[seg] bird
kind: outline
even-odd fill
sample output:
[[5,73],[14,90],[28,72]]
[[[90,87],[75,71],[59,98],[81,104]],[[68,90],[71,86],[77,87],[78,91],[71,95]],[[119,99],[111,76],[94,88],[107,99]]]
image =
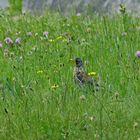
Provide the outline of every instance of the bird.
[[97,80],[87,74],[84,69],[83,63],[81,58],[75,58],[74,60],[75,66],[73,71],[74,81],[80,83],[80,85],[82,85],[86,84],[91,85],[94,89],[94,91],[98,91],[99,89],[99,83],[96,81]]

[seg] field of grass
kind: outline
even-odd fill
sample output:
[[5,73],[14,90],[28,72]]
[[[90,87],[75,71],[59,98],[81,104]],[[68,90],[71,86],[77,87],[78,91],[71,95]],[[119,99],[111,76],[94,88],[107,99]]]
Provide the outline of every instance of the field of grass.
[[[140,58],[135,57],[135,52],[140,49],[140,18],[136,18],[126,15],[104,16],[100,17],[96,16],[79,16],[73,15],[68,17],[64,17],[56,13],[49,13],[44,16],[38,17],[27,15],[15,16],[1,15],[0,22],[0,139],[3,140],[86,140],[138,140],[140,137]],[[74,83],[73,78],[73,64],[70,60],[79,57],[84,61],[86,72],[96,72],[95,77],[100,79],[100,83],[101,87],[99,93],[93,93],[91,89],[86,85],[82,87]],[[9,41],[7,37],[13,40]]]

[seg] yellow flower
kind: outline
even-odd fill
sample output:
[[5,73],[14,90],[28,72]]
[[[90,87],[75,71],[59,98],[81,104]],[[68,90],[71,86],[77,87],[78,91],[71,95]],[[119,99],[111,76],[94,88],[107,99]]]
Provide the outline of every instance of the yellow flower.
[[44,71],[41,70],[37,71],[37,74],[44,73],[42,72]]
[[55,39],[50,39],[47,41],[51,42],[55,42],[63,37],[61,36],[59,36]]
[[91,76],[95,76],[96,74],[96,72],[89,72],[88,75]]
[[62,39],[62,36],[59,36],[55,39],[57,40]]
[[55,42],[55,40],[51,39],[47,40],[50,42]]
[[51,86],[51,89],[55,89],[59,87],[59,86],[55,84]]

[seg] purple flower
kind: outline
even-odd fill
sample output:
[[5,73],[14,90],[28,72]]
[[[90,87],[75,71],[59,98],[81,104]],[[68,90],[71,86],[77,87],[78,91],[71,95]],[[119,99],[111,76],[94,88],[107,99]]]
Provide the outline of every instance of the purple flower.
[[48,37],[48,34],[50,34],[46,31],[44,31],[43,34],[43,36]]
[[16,44],[21,44],[21,38],[17,38],[15,41]]
[[6,37],[4,41],[5,41],[5,43],[10,45],[14,43],[13,42],[11,38],[10,37]]
[[140,51],[136,51],[135,56],[139,58],[140,58]]
[[32,32],[27,32],[27,36],[32,36]]

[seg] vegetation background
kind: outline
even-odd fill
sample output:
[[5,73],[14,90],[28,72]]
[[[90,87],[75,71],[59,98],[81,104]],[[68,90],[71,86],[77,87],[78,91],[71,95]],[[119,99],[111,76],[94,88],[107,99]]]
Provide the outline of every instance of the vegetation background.
[[[64,16],[58,12],[46,11],[43,16],[32,15],[28,13],[24,14],[21,13],[21,3],[13,3],[16,1],[10,1],[10,9],[0,10],[0,34],[0,97],[0,139],[5,140],[28,140],[47,140],[45,139],[54,140],[87,140],[139,140],[140,138],[140,93],[140,58],[134,54],[140,48],[139,44],[140,40],[140,18],[129,15],[124,4],[120,5],[119,10],[119,14],[107,15],[100,16],[89,12],[86,14],[78,14],[74,11],[70,16]],[[71,60],[76,57],[81,57],[84,62],[86,72],[96,72],[93,78],[99,79],[101,87],[99,93],[93,93],[93,89],[87,85],[81,87],[73,81],[73,65]]]
[[[41,13],[45,10],[42,10],[48,8],[46,9],[56,10],[64,14],[68,14],[69,13],[75,9],[77,13],[78,12],[84,12],[90,7],[91,12],[96,12],[101,13],[105,12],[107,13],[118,12],[118,8],[120,3],[122,3],[126,6],[127,10],[127,12],[129,11],[133,11],[133,13],[138,14],[140,10],[140,7],[139,0],[97,0],[76,0],[78,1],[70,0],[22,0],[22,5],[23,11],[31,11],[37,13]],[[13,5],[17,6],[16,5],[21,2],[21,0],[16,0],[18,1],[12,0],[0,0],[0,6],[8,6],[8,2],[11,3],[16,3]]]

